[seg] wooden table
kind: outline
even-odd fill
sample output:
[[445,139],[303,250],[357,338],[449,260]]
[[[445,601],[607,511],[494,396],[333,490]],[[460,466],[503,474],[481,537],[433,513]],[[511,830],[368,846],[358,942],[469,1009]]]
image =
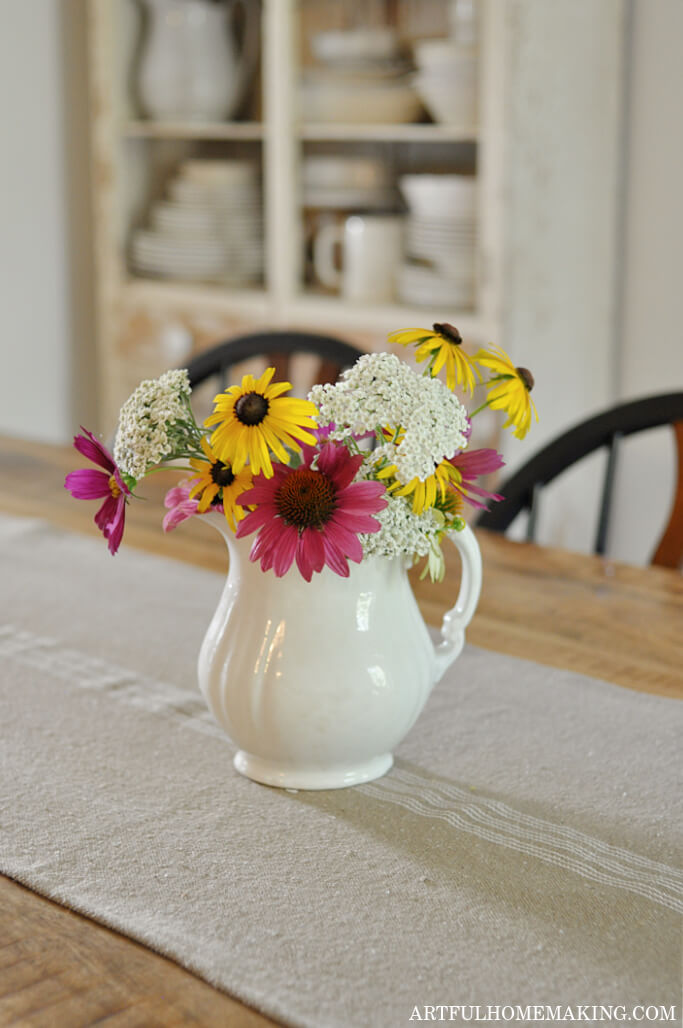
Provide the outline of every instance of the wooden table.
[[[604,559],[519,543],[480,531],[484,568],[484,584],[479,609],[467,634],[469,643],[546,664],[573,670],[642,691],[683,699],[683,580],[678,573],[660,568],[635,568]],[[112,1028],[164,1025],[241,1026],[252,1028],[273,1023],[146,948],[36,895],[8,879],[0,877],[0,1025],[77,1027],[105,1021]],[[71,530],[98,535],[92,520],[96,504],[74,501],[62,487],[66,472],[85,463],[74,450],[0,438],[0,511],[40,517]],[[160,497],[180,476],[163,473],[144,487],[151,502],[130,505],[123,544],[220,571],[227,566],[223,541],[200,524],[188,522],[168,536],[161,531]],[[447,580],[437,586],[414,577],[413,584],[426,620],[436,625],[455,597],[459,572],[455,550],[448,554]]]

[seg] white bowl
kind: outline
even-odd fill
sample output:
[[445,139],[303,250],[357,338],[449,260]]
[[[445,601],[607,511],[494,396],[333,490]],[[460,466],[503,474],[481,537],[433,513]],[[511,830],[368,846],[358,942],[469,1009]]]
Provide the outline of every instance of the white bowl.
[[391,177],[388,165],[382,161],[365,157],[321,156],[309,156],[304,159],[302,166],[302,179],[305,189],[385,189],[391,186]]
[[461,218],[470,220],[476,216],[477,181],[475,177],[455,174],[411,174],[399,177],[399,186],[412,213],[421,218],[439,220]]
[[433,71],[441,71],[450,75],[476,75],[477,67],[477,52],[469,48],[465,48],[450,39],[433,39],[414,42],[413,47],[415,63],[418,68]]
[[321,77],[304,81],[300,88],[301,112],[304,121],[365,124],[391,124],[412,122],[421,114],[422,108],[420,101],[411,84],[406,80],[355,84],[351,81],[345,85]]
[[168,203],[159,203],[151,210],[150,219],[152,226],[160,231],[176,233],[191,233],[197,235],[210,235],[215,234],[217,224],[220,220],[215,210],[210,208],[194,207],[184,207]]
[[399,269],[397,276],[397,290],[399,298],[404,303],[419,306],[453,308],[474,306],[476,293],[473,280],[466,279],[458,280],[447,278],[432,269],[404,263]]
[[302,194],[301,201],[303,207],[318,209],[331,209],[349,211],[360,209],[369,210],[396,210],[400,205],[400,198],[397,191],[392,188],[376,189],[317,189],[305,187]]
[[455,125],[471,128],[477,124],[478,100],[476,84],[457,84],[450,82],[447,77],[419,73],[414,78],[414,87],[421,100],[436,123]]
[[327,31],[314,34],[311,38],[311,50],[317,60],[324,63],[390,60],[398,54],[400,47],[396,31],[390,28],[369,28],[365,29]]
[[170,181],[168,185],[168,192],[173,201],[186,204],[233,205],[241,207],[258,203],[260,198],[259,193],[255,185],[245,183],[238,186],[225,184],[210,186],[187,179],[179,178]]
[[258,176],[257,164],[250,160],[191,159],[183,162],[179,169],[181,176],[189,181],[208,186],[225,185],[239,186],[245,183],[256,183]]

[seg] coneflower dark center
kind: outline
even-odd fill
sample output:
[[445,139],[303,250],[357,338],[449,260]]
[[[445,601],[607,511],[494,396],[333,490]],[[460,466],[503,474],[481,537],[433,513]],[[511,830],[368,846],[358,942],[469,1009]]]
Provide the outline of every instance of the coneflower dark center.
[[267,415],[269,408],[269,402],[262,394],[255,392],[250,392],[240,397],[237,401],[234,408],[237,419],[244,424],[249,426],[253,426],[261,423]]
[[529,392],[533,389],[535,382],[533,375],[529,370],[523,367],[517,367],[515,370],[523,383],[528,392]]
[[275,501],[279,516],[288,524],[293,525],[302,530],[309,527],[322,528],[329,520],[336,507],[336,489],[332,481],[322,472],[302,467],[294,470],[286,477],[277,491]]
[[460,345],[462,342],[462,338],[457,328],[449,323],[434,323],[432,327],[434,332],[456,345]]
[[230,486],[235,481],[235,476],[230,465],[226,464],[219,460],[212,465],[210,474],[213,482],[222,488]]

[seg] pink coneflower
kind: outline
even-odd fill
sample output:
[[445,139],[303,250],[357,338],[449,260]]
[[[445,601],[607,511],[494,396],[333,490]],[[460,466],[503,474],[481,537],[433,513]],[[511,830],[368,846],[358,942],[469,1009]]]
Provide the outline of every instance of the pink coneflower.
[[505,463],[501,456],[496,450],[489,448],[461,452],[447,462],[458,472],[456,477],[450,476],[450,487],[461,493],[464,498],[471,506],[481,509],[486,509],[486,503],[475,499],[472,494],[486,500],[499,500],[504,499],[501,495],[488,491],[479,486],[473,484],[476,478],[499,469]]
[[[360,563],[363,553],[358,533],[373,533],[380,529],[380,523],[371,515],[387,507],[384,485],[378,482],[353,482],[363,460],[363,455],[352,456],[343,444],[328,442],[318,451],[305,446],[303,463],[295,469],[283,464],[275,464],[273,477],[269,479],[259,475],[253,488],[242,495],[243,504],[257,507],[239,523],[236,535],[241,538],[260,528],[251,550],[250,560],[260,562],[263,571],[273,568],[278,577],[284,575],[295,560],[303,577],[308,581],[326,565],[342,577],[350,575],[347,559]],[[316,468],[311,467],[317,456]]]
[[[190,478],[169,490],[166,494],[164,501],[167,512],[163,519],[162,525],[165,532],[171,531],[178,525],[196,514],[198,510],[199,501],[189,497],[190,490],[198,480],[194,478]],[[213,503],[210,509],[223,513],[224,509],[222,503]]]
[[115,554],[119,547],[123,535],[125,516],[125,507],[130,490],[124,482],[120,472],[108,450],[89,432],[81,426],[82,434],[74,437],[74,446],[79,452],[105,470],[99,471],[90,468],[77,470],[68,474],[65,480],[65,486],[75,498],[88,500],[104,498],[104,502],[96,513],[94,521],[108,542],[110,553]]

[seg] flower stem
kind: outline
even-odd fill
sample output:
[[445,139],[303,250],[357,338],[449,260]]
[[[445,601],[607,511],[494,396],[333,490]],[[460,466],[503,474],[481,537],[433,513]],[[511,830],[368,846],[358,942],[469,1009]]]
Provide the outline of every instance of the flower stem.
[[490,400],[487,399],[483,404],[474,411],[469,414],[470,420],[477,414],[481,411],[489,406]]

